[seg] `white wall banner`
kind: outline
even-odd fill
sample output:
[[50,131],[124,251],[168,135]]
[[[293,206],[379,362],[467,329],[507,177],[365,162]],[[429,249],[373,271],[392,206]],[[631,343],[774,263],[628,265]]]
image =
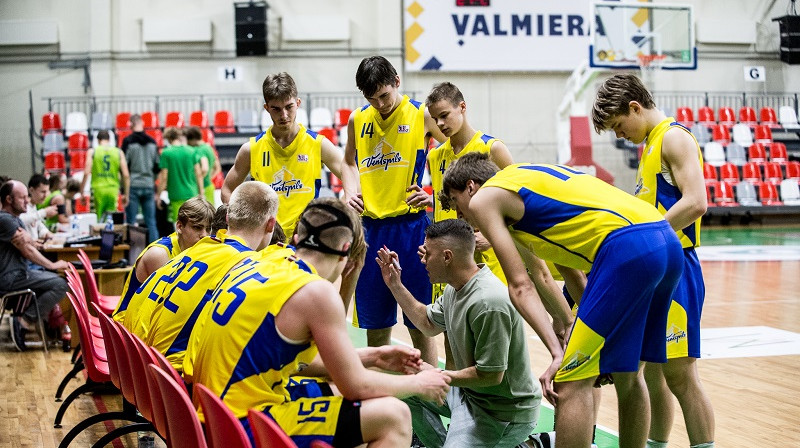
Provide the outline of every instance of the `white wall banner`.
[[403,0],[406,56],[405,69],[411,71],[439,70],[444,71],[571,71],[582,61],[588,59],[588,40],[590,4],[588,0],[567,0],[553,1],[531,0]]

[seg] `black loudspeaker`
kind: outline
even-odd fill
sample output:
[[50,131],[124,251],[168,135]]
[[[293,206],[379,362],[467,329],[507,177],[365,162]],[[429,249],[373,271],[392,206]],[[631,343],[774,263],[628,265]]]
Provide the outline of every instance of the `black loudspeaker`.
[[234,3],[236,56],[263,56],[267,55],[267,27],[266,18],[267,4],[264,2],[248,2],[244,3]]
[[793,65],[800,64],[800,16],[796,15],[788,15],[772,19],[779,23],[780,37],[780,57],[783,62]]

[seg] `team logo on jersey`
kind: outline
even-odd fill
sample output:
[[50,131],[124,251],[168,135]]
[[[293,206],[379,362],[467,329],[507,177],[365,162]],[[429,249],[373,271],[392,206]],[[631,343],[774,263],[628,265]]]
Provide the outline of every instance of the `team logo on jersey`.
[[389,168],[396,167],[409,167],[409,162],[403,159],[400,153],[394,151],[392,146],[382,138],[375,147],[371,155],[361,160],[361,165],[360,172],[365,173],[378,170],[388,171]]
[[301,179],[296,178],[285,166],[281,170],[274,174],[273,181],[270,185],[278,195],[284,195],[287,197],[294,193],[306,193],[311,192],[311,187],[304,186]]
[[686,331],[674,324],[670,327],[666,336],[666,340],[667,344],[672,344],[670,343],[679,344],[681,340],[687,338]]
[[297,157],[297,161],[300,162],[308,162],[308,155],[306,154],[298,154]]
[[405,124],[403,125],[398,125],[397,133],[400,134],[405,134],[410,132],[410,125]]
[[635,188],[634,192],[634,196],[638,197],[644,195],[648,194],[650,192],[649,188],[644,186],[642,177],[641,179],[640,177]]
[[592,358],[588,355],[584,354],[580,352],[576,352],[560,370],[565,371],[563,372],[568,372],[575,369],[589,361]]

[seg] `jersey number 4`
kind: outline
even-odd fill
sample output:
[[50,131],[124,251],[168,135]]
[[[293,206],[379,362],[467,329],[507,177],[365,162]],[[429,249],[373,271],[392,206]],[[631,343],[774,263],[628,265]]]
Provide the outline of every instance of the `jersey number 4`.
[[362,139],[365,135],[367,135],[371,138],[373,137],[374,133],[374,125],[373,121],[368,123],[364,123],[362,126],[361,135]]

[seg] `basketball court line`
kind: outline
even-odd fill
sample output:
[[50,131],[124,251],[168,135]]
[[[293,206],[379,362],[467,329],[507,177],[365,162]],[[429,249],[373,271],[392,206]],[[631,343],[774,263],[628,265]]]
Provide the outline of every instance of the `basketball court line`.
[[723,245],[719,246],[701,246],[696,249],[698,257],[701,261],[796,261],[800,260],[800,245],[796,246],[764,245]]

